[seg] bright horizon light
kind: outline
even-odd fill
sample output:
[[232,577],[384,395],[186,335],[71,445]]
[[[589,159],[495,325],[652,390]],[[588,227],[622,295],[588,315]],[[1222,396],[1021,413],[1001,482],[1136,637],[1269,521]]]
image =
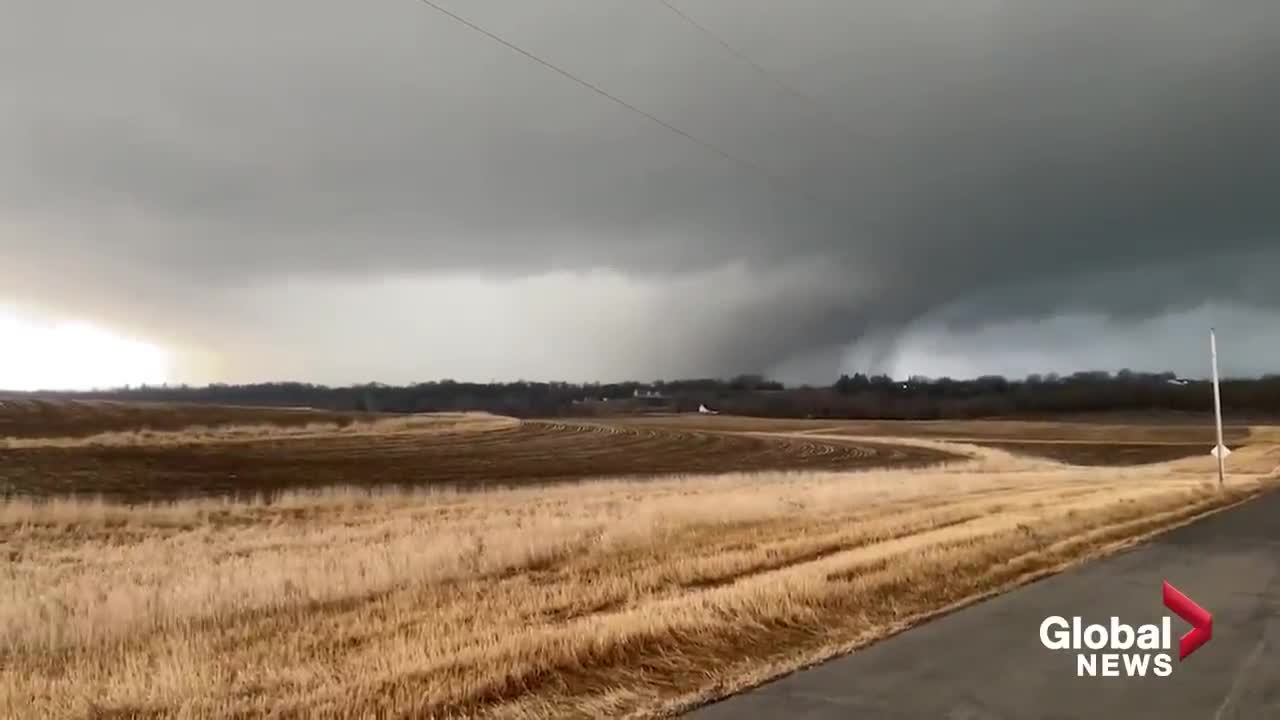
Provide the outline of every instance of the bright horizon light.
[[166,382],[169,374],[169,356],[164,350],[152,344],[119,336],[89,323],[70,321],[38,322],[0,305],[0,390],[84,390]]

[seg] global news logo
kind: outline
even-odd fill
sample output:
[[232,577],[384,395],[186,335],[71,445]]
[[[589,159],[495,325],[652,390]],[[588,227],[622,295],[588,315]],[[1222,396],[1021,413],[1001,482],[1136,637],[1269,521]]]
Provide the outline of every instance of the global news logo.
[[[1048,650],[1076,652],[1076,672],[1078,677],[1168,677],[1173,674],[1172,618],[1166,615],[1156,623],[1133,626],[1113,616],[1104,624],[1087,624],[1079,617],[1049,616],[1040,624],[1040,640]],[[1164,606],[1193,627],[1179,639],[1178,650],[1179,663],[1212,638],[1212,615],[1166,581],[1162,588]]]

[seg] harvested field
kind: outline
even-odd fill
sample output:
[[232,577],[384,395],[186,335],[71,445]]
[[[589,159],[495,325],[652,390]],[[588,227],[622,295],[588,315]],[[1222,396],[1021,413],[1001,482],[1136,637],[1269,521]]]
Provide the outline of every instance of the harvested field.
[[345,413],[295,408],[277,408],[158,403],[141,403],[89,400],[51,400],[22,396],[0,397],[0,438],[33,438],[42,437],[75,438],[114,432],[131,432],[145,429],[156,431],[175,431],[197,426],[208,427],[239,425],[293,427],[319,423],[340,425],[376,417],[362,413]]
[[[1185,416],[1145,418],[1145,424],[1116,424],[1104,415],[1097,423],[1054,421],[989,420],[893,421],[779,419],[672,415],[619,419],[625,425],[729,429],[740,432],[786,432],[790,434],[879,438],[891,441],[896,438],[925,438],[995,447],[1019,454],[1050,459],[1069,464],[1087,466],[1115,465],[1124,466],[1157,463],[1206,454],[1216,441],[1212,426],[1202,417],[1197,425]],[[1260,428],[1235,424],[1224,429],[1224,438],[1233,450],[1250,441]]]
[[484,492],[376,493],[347,490],[289,494],[273,505],[202,500],[130,509],[93,501],[12,502],[0,507],[0,550],[9,557],[0,605],[0,716],[19,718],[77,717],[502,718],[653,716],[674,711],[898,631],[934,611],[1015,585],[1276,485],[1276,447],[1252,445],[1236,453],[1228,491],[1217,490],[1206,458],[1133,469],[1072,468],[968,445],[972,460],[941,469],[734,475],[596,483]]
[[[630,426],[653,426],[750,432],[775,432],[831,434],[860,436],[928,438],[969,442],[996,441],[1026,441],[1134,443],[1214,443],[1213,416],[1201,417],[1199,423],[1192,423],[1183,418],[1161,422],[1153,420],[1146,424],[1118,424],[1101,421],[1091,422],[1000,420],[950,420],[928,421],[800,419],[783,419],[682,414],[678,415],[652,415],[617,418],[613,422]],[[1250,437],[1252,425],[1228,425],[1224,428],[1227,441],[1245,441]]]
[[171,430],[142,429],[106,432],[76,437],[50,437],[0,438],[0,449],[54,448],[75,449],[114,447],[178,447],[189,448],[200,445],[216,445],[238,442],[294,440],[320,440],[338,437],[346,438],[408,433],[419,435],[462,434],[509,428],[520,424],[517,419],[480,413],[434,413],[428,414],[383,416],[373,415],[364,418],[331,422],[318,420],[304,424],[283,425],[266,423],[213,425],[200,425]]
[[345,485],[384,486],[482,487],[558,482],[588,478],[783,469],[794,471],[928,465],[955,457],[941,450],[838,438],[768,437],[678,428],[619,426],[601,422],[520,421],[477,413],[405,416],[327,426],[315,423],[284,428],[266,425],[202,427],[169,432],[115,432],[80,438],[27,438],[0,440],[0,494],[31,496],[89,494],[131,503],[216,494],[243,498],[292,489]]
[[[142,431],[126,427],[68,437],[21,437],[0,444],[0,479],[11,491],[0,515],[0,716],[18,718],[193,718],[650,717],[666,715],[902,630],[937,611],[1014,586],[1279,485],[1280,429],[1251,427],[1230,461],[1229,486],[1222,492],[1202,441],[1131,428],[1127,445],[1199,449],[1195,457],[1121,469],[1103,437],[1043,438],[1032,429],[971,423],[901,439],[903,426],[720,418],[631,418],[592,422],[518,421],[479,413],[277,425],[249,416],[243,422]],[[978,435],[995,444],[1012,431],[1025,446],[1088,448],[1106,467],[1076,467],[955,439]]]

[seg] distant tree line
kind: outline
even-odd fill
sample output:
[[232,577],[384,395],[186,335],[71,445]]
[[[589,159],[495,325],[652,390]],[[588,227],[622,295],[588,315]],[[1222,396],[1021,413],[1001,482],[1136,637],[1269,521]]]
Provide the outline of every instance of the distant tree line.
[[647,382],[587,383],[514,381],[502,383],[480,383],[458,382],[449,379],[398,386],[374,383],[341,387],[295,382],[243,384],[179,385],[144,385],[103,391],[41,394],[84,399],[109,399],[148,402],[183,402],[219,404],[308,407],[331,410],[402,413],[480,410],[523,417],[568,415],[588,412],[579,405],[634,399],[637,389],[658,393],[647,405],[665,406],[671,402],[681,403],[682,410],[688,398],[724,397],[733,394],[784,390],[783,384],[759,376],[743,375],[726,380],[713,378]]
[[[1057,415],[1075,413],[1170,411],[1184,413],[1209,413],[1212,408],[1212,387],[1209,381],[1180,379],[1173,373],[1143,373],[1124,370],[1114,374],[1103,371],[1080,372],[1069,375],[1032,375],[1021,381],[994,375],[965,380],[914,378],[902,383],[883,376],[843,375],[828,392],[798,390],[795,402],[807,405],[805,415],[824,417],[930,419]],[[1224,380],[1221,387],[1224,412],[1254,415],[1280,414],[1280,375],[1260,378]]]
[[[587,383],[545,382],[466,383],[445,380],[397,386],[374,383],[342,387],[290,382],[237,385],[217,384],[200,387],[161,385],[59,395],[85,398],[275,406],[304,406],[322,409],[396,413],[480,410],[521,417],[589,415],[660,410],[689,412],[706,403],[728,413],[776,417],[931,419],[1028,416],[1071,413],[1175,411],[1189,413],[1208,413],[1212,405],[1211,385],[1205,380],[1181,380],[1172,373],[1123,372],[1081,372],[1068,375],[1033,375],[1019,381],[993,375],[964,380],[914,377],[904,382],[881,375],[843,375],[829,387],[789,387],[757,375],[650,382]],[[1280,375],[1269,375],[1261,378],[1224,380],[1222,387],[1224,410],[1229,413],[1280,416]]]

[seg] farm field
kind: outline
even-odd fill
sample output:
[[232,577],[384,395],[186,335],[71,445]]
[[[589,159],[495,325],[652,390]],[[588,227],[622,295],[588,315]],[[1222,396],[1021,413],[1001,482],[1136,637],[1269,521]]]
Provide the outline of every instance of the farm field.
[[[1201,455],[1215,443],[1212,427],[1206,424],[1205,419],[1180,416],[1159,416],[1144,418],[1141,422],[1121,423],[1102,415],[1092,422],[1072,421],[970,420],[912,421],[822,420],[683,416],[626,418],[617,421],[632,426],[660,426],[690,428],[718,427],[746,432],[789,432],[807,435],[842,435],[869,438],[927,438],[976,444],[1007,450],[1018,454],[1051,459],[1070,464],[1104,466],[1142,465]],[[1240,447],[1256,432],[1268,432],[1258,426],[1232,425],[1224,428],[1224,440],[1233,449]]]
[[1220,491],[1201,428],[1127,427],[1119,438],[1146,445],[1197,443],[1195,456],[1127,467],[1076,465],[988,446],[994,442],[1092,445],[1100,463],[1120,431],[973,422],[928,431],[900,425],[685,416],[608,419],[594,422],[525,421],[474,413],[273,424],[262,417],[242,416],[231,424],[142,432],[117,427],[91,435],[12,438],[0,445],[0,480],[26,489],[0,505],[0,717],[25,718],[657,717],[670,714],[897,632],[941,610],[1029,581],[1277,486],[1280,436],[1268,427],[1235,428],[1228,486]]
[[[0,440],[0,494],[28,496],[90,495],[128,502],[163,500],[195,496],[246,497],[289,490],[344,485],[458,488],[495,487],[610,477],[762,470],[812,470],[927,465],[953,457],[946,450],[840,438],[756,436],[687,427],[631,426],[594,421],[518,420],[477,413],[356,418],[319,412],[306,423],[304,411],[238,409],[246,414],[223,413],[229,424],[192,426],[177,430],[113,431],[78,437],[38,436],[38,424],[26,422],[27,437]],[[74,412],[63,409],[49,431],[60,432],[65,425],[92,426],[97,407],[87,403]],[[177,414],[204,421],[198,408],[163,409],[165,422]],[[65,424],[59,418],[67,415],[91,418]],[[113,417],[120,411],[110,404],[106,409]]]
[[81,437],[110,432],[129,432],[144,428],[154,431],[174,431],[200,426],[253,425],[267,425],[275,427],[298,427],[318,423],[338,425],[369,418],[366,414],[305,409],[101,401],[79,401],[45,400],[22,396],[0,397],[0,438],[59,437]]
[[[631,426],[649,426],[758,432],[791,432],[859,436],[912,437],[950,440],[1082,442],[1126,443],[1131,442],[1166,443],[1213,442],[1212,416],[1173,422],[1115,423],[1102,416],[1095,422],[1026,420],[852,420],[765,418],[684,414],[617,417],[611,422]],[[1228,424],[1224,427],[1226,440],[1241,440],[1249,437],[1253,426]]]

